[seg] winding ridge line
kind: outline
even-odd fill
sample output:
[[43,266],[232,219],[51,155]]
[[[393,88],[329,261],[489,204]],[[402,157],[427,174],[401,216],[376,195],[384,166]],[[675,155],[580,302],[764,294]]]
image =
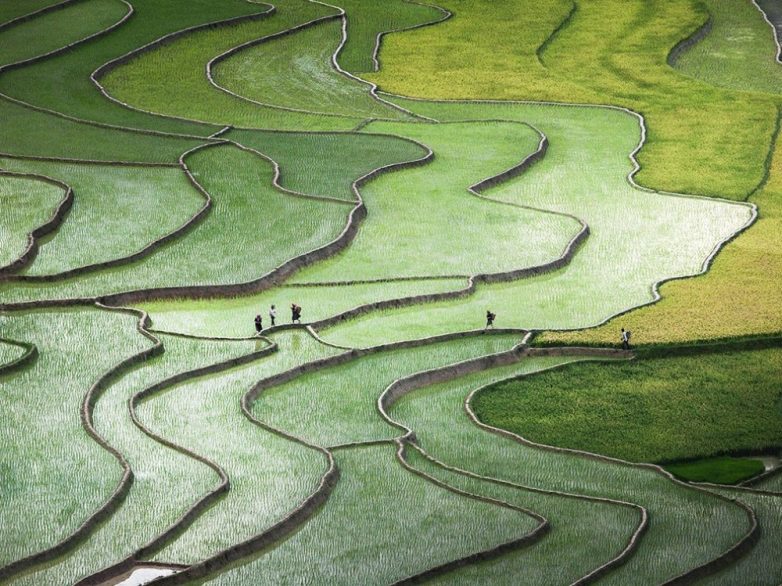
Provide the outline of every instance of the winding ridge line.
[[[502,172],[481,181],[467,188],[470,194],[480,199],[494,203],[568,218],[578,223],[580,227],[579,231],[572,237],[558,258],[535,266],[495,273],[488,273],[465,276],[455,275],[446,278],[467,278],[467,284],[464,288],[446,292],[417,295],[368,303],[309,324],[316,330],[323,330],[368,312],[455,299],[470,296],[475,292],[478,283],[488,283],[514,281],[541,275],[558,270],[569,264],[589,235],[589,226],[580,219],[570,214],[499,200],[485,196],[482,192],[522,174],[537,162],[543,159],[548,149],[548,139],[540,130],[526,123],[520,123],[533,129],[539,136],[539,143],[536,151],[524,158],[521,162]],[[371,282],[388,282],[414,279],[380,279]],[[349,282],[335,282],[334,285],[352,284]],[[513,122],[502,120],[490,120],[494,122]],[[447,122],[457,124],[471,121]]]
[[[398,442],[408,442],[414,444],[416,440],[414,431],[391,417],[388,413],[394,403],[407,394],[428,385],[443,382],[469,374],[495,367],[517,363],[527,356],[586,356],[595,358],[613,356],[632,357],[630,353],[615,349],[597,348],[569,348],[561,347],[541,350],[526,347],[526,337],[524,342],[514,346],[511,350],[461,362],[448,366],[421,372],[395,381],[385,389],[377,401],[377,408],[382,418],[391,425],[403,431],[404,435],[397,439]],[[641,520],[621,553],[617,556],[578,580],[573,584],[585,584],[590,583],[622,564],[636,551],[641,537],[648,527],[648,511],[639,505],[620,500],[536,489],[485,477],[445,465],[430,456],[421,448],[417,447],[418,451],[438,465],[455,472],[476,478],[541,493],[607,503],[633,508],[640,512]],[[443,567],[443,571],[450,571],[453,567]]]
[[305,266],[326,258],[345,248],[354,238],[358,231],[359,224],[367,215],[366,208],[360,193],[359,188],[372,179],[391,170],[414,167],[428,163],[434,156],[431,150],[420,143],[408,139],[404,139],[422,148],[425,154],[418,158],[409,161],[388,164],[377,168],[352,181],[351,188],[356,199],[348,216],[348,220],[344,229],[333,241],[288,260],[255,280],[237,284],[189,286],[144,289],[103,296],[99,300],[107,305],[128,305],[153,299],[166,299],[187,297],[208,298],[231,296],[260,292],[278,284],[291,275]]
[[136,252],[125,256],[46,275],[11,275],[3,278],[3,269],[0,267],[0,282],[19,282],[32,283],[53,282],[68,279],[94,271],[116,267],[131,263],[146,257],[175,239],[182,237],[196,227],[206,216],[210,212],[212,205],[212,198],[195,179],[185,162],[185,158],[202,149],[225,144],[225,141],[201,144],[188,150],[179,157],[178,164],[189,182],[204,200],[203,206],[183,224],[167,234],[152,241]]
[[255,2],[260,5],[269,7],[261,12],[198,25],[172,32],[107,62],[100,66],[91,73],[90,79],[101,94],[109,100],[125,108],[152,116],[185,121],[211,127],[216,125],[198,120],[175,116],[165,115],[130,105],[110,95],[101,83],[102,79],[110,72],[119,66],[131,61],[140,55],[164,45],[190,33],[208,29],[231,25],[246,21],[263,19],[271,16],[276,12],[276,8],[270,4]]
[[73,204],[74,196],[73,189],[65,183],[47,176],[33,173],[22,173],[0,170],[0,176],[33,179],[53,185],[62,189],[64,194],[51,217],[45,222],[28,233],[28,242],[25,250],[17,259],[5,265],[0,267],[0,282],[4,275],[16,272],[30,265],[37,255],[39,248],[38,239],[57,230],[67,216]]
[[673,68],[680,57],[686,52],[705,38],[711,31],[713,27],[713,18],[710,13],[706,20],[688,36],[683,39],[671,48],[666,58],[667,64]]
[[[177,444],[154,432],[141,421],[137,412],[138,405],[154,395],[181,383],[210,374],[219,373],[229,369],[256,361],[278,351],[278,345],[267,338],[257,338],[253,340],[262,340],[268,343],[266,347],[237,357],[198,368],[180,372],[141,390],[133,395],[128,404],[129,413],[134,424],[140,431],[158,443],[206,465],[218,476],[218,483],[192,505],[175,521],[165,530],[126,558],[99,571],[79,581],[78,586],[97,586],[114,577],[123,574],[138,564],[147,565],[146,559],[154,555],[191,526],[194,521],[230,489],[230,479],[220,465],[208,458]],[[121,310],[143,316],[140,325],[142,333],[156,340],[163,353],[163,345],[149,328],[149,317],[144,311],[127,308],[119,308]],[[167,564],[165,565],[185,569],[189,567],[180,564]],[[112,310],[116,309],[101,305],[102,309]]]
[[404,0],[409,4],[436,9],[442,13],[442,18],[427,22],[391,30],[381,32],[376,35],[376,42],[371,56],[373,64],[373,71],[377,73],[380,69],[379,54],[383,38],[388,34],[405,32],[413,30],[427,27],[439,24],[451,18],[454,15],[448,10],[436,5],[432,5],[412,0]]
[[634,463],[621,459],[585,451],[542,444],[532,441],[512,432],[482,422],[472,409],[472,401],[475,395],[489,385],[485,385],[472,391],[465,400],[465,411],[475,425],[490,432],[510,439],[528,447],[561,454],[566,454],[631,468],[643,470],[650,470],[662,476],[673,483],[688,490],[695,491],[737,506],[743,510],[747,517],[749,528],[743,537],[729,548],[714,558],[664,582],[669,585],[680,585],[689,584],[698,579],[711,575],[728,566],[746,554],[760,538],[760,527],[754,511],[742,501],[729,498],[679,480],[658,465],[645,463]]
[[577,11],[578,7],[577,3],[573,0],[571,1],[572,6],[568,13],[552,31],[549,35],[537,48],[535,52],[536,58],[539,64],[545,68],[545,64],[543,60],[543,54],[545,51],[562,31],[569,26]]
[[[370,87],[369,94],[371,98],[388,107],[406,114],[414,118],[431,121],[431,119],[413,113],[406,109],[380,98],[377,94],[377,85],[366,81],[342,69],[338,62],[338,57],[347,41],[347,14],[342,8],[314,0],[307,1],[336,9],[337,13],[316,18],[293,27],[246,42],[229,49],[210,60],[206,66],[206,76],[210,84],[217,89],[237,99],[260,106],[285,111],[318,115],[330,117],[354,118],[350,115],[301,109],[263,102],[239,94],[218,83],[213,76],[213,67],[237,53],[247,48],[285,37],[310,28],[331,20],[340,20],[342,35],[341,40],[331,57],[331,67],[340,74],[349,79]],[[376,118],[380,120],[395,120],[390,118]]]
[[579,104],[563,102],[546,101],[500,100],[431,100],[382,92],[386,95],[412,101],[422,102],[452,104],[471,104],[559,106],[577,108],[592,108],[612,110],[626,113],[634,117],[638,120],[641,131],[641,136],[638,144],[629,155],[633,168],[626,176],[626,180],[632,187],[647,193],[653,193],[666,196],[709,201],[717,201],[733,205],[743,205],[751,210],[750,217],[743,226],[717,244],[704,261],[700,271],[695,274],[683,277],[672,277],[661,279],[651,285],[652,300],[620,311],[591,326],[587,327],[553,330],[549,331],[563,331],[586,330],[598,327],[617,317],[624,315],[639,308],[654,304],[662,298],[659,289],[666,282],[696,277],[704,274],[708,271],[716,256],[725,246],[737,238],[753,225],[758,218],[758,206],[751,202],[743,202],[722,198],[657,190],[639,184],[635,181],[635,177],[641,168],[636,156],[646,142],[647,133],[645,120],[642,114],[622,106],[599,104]]
[[[117,0],[127,7],[127,12],[120,20],[111,25],[92,34],[70,43],[64,46],[33,57],[7,64],[0,67],[0,75],[4,72],[23,67],[72,50],[77,47],[90,41],[107,34],[124,24],[134,15],[134,7],[126,0]],[[66,0],[55,7],[63,7],[67,3],[71,3]]]
[[38,355],[38,350],[36,344],[14,340],[8,338],[0,337],[0,342],[21,348],[24,352],[21,356],[7,363],[0,365],[0,376],[4,376],[22,369],[35,360]]
[[80,0],[63,0],[61,2],[49,5],[32,12],[25,14],[19,16],[6,22],[0,23],[0,31],[17,25],[43,15],[66,7],[69,5],[79,1]]
[[[360,350],[350,350],[344,353],[306,363],[261,380],[247,391],[241,401],[242,411],[251,422],[270,432],[321,452],[327,457],[329,468],[325,473],[318,489],[295,510],[268,530],[240,544],[230,547],[178,574],[153,581],[162,584],[180,584],[196,578],[202,578],[217,572],[236,560],[256,552],[287,536],[306,522],[327,500],[338,478],[339,474],[332,450],[363,446],[366,442],[349,443],[333,448],[319,446],[299,437],[272,426],[256,418],[252,413],[252,404],[263,391],[306,373],[349,362],[363,356],[393,349],[408,348],[464,337],[479,335],[490,335],[503,333],[499,331],[488,334],[482,331],[476,331],[432,337],[424,340],[399,342]],[[496,504],[495,500],[468,493],[464,493],[472,498]],[[515,510],[521,509],[512,505],[507,505]],[[539,527],[538,531],[545,531]],[[534,514],[535,518],[542,519]]]
[[777,50],[776,61],[782,65],[782,41],[780,38],[780,30],[782,27],[782,23],[776,24],[773,22],[765,10],[758,4],[757,0],[752,0],[753,5],[761,14],[766,22],[772,29]]
[[145,313],[131,310],[117,309],[121,311],[141,316],[137,324],[137,332],[152,342],[152,346],[127,358],[107,371],[92,385],[83,398],[80,414],[82,426],[90,437],[116,459],[122,470],[122,475],[119,483],[110,497],[79,526],[76,530],[53,546],[14,561],[0,568],[0,580],[6,580],[40,564],[54,559],[73,550],[91,535],[93,531],[119,508],[127,495],[133,482],[133,473],[124,456],[115,449],[98,433],[93,424],[92,416],[95,403],[101,394],[114,382],[136,365],[152,357],[160,354],[163,350],[162,343],[144,330],[144,322],[147,318]]
[[768,152],[764,161],[764,173],[760,181],[755,188],[750,191],[744,199],[744,201],[748,201],[765,187],[770,179],[772,162],[776,148],[782,122],[782,105],[777,104],[777,113],[775,127],[772,133]]
[[640,546],[640,541],[649,526],[649,515],[646,508],[635,503],[604,497],[597,497],[534,487],[515,483],[501,479],[482,475],[463,469],[451,466],[435,458],[419,446],[412,442],[408,444],[418,451],[423,457],[436,466],[453,473],[482,481],[523,491],[589,502],[594,502],[620,506],[632,509],[639,513],[640,520],[622,551],[612,559],[578,579],[573,585],[591,583],[606,574],[611,570],[623,564]]
[[537,521],[537,526],[530,532],[516,539],[501,544],[497,546],[449,561],[394,583],[398,586],[423,583],[431,579],[468,565],[497,558],[508,552],[534,544],[544,537],[549,532],[551,527],[549,521],[543,516],[531,510],[501,500],[472,493],[453,487],[414,467],[408,463],[405,454],[407,442],[397,439],[395,443],[397,447],[396,457],[405,470],[420,477],[438,487],[457,495],[521,513],[531,517]]
[[243,415],[253,424],[278,436],[319,452],[325,457],[327,466],[316,489],[293,510],[264,531],[239,543],[224,549],[192,565],[178,573],[153,580],[153,584],[182,584],[218,573],[234,562],[266,548],[290,535],[302,526],[323,506],[330,496],[339,479],[339,470],[331,451],[269,425],[255,418],[252,413],[252,399],[248,399],[252,389],[242,396],[240,404]]

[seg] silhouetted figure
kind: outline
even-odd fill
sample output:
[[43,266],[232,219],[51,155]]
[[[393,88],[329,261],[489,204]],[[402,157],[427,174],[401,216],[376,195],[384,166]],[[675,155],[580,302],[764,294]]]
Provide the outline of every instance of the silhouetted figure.
[[486,315],[486,324],[485,329],[491,328],[493,329],[494,328],[493,323],[496,317],[496,314],[492,313],[491,311],[487,310]]
[[254,321],[256,330],[256,335],[260,335],[262,331],[263,328],[262,323],[262,318],[260,314],[256,315],[256,316]]
[[621,339],[622,347],[625,351],[630,349],[630,344],[631,332],[628,330],[627,332],[623,327],[621,330]]
[[291,306],[291,323],[301,323],[300,320],[301,316],[302,308],[294,303]]

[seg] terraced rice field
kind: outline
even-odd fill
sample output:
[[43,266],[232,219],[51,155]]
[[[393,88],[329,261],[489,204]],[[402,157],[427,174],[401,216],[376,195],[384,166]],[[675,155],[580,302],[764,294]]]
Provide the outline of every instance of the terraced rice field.
[[[781,10],[772,0],[638,0],[475,2],[247,0],[0,0],[0,413],[0,583],[7,584],[574,584],[780,584],[782,571],[777,552],[782,522],[782,374],[779,313],[782,79]],[[726,454],[766,470],[736,486],[678,479],[661,467],[703,458],[713,471]],[[633,349],[618,348],[619,327],[631,328]],[[292,303],[304,309],[294,324]]]

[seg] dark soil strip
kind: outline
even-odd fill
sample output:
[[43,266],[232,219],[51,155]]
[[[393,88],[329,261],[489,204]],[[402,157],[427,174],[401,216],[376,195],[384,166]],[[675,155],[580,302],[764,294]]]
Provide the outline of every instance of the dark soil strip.
[[545,67],[545,64],[543,60],[543,55],[546,50],[551,44],[560,34],[563,31],[570,25],[578,9],[578,7],[575,1],[573,1],[572,6],[569,12],[551,33],[536,50],[536,58],[541,65]]
[[0,337],[0,342],[15,346],[24,350],[23,355],[8,363],[0,365],[0,376],[4,376],[18,371],[25,368],[30,364],[35,361],[38,355],[38,351],[35,344]]

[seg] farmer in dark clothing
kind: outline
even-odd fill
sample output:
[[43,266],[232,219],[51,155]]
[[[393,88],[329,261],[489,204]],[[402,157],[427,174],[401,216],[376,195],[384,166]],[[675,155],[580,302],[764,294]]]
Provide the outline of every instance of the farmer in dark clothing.
[[623,327],[621,330],[621,337],[622,347],[625,351],[630,349],[630,343],[631,331],[626,331]]
[[262,330],[262,318],[260,314],[256,315],[256,316],[254,321],[256,330],[256,335],[260,335]]
[[492,328],[493,330],[493,323],[497,315],[493,313],[489,310],[487,310],[486,315],[486,324],[485,329]]
[[291,307],[292,318],[291,319],[292,323],[301,323],[300,320],[302,309],[301,307],[294,303]]

